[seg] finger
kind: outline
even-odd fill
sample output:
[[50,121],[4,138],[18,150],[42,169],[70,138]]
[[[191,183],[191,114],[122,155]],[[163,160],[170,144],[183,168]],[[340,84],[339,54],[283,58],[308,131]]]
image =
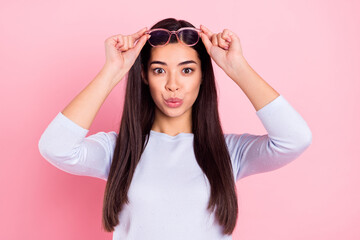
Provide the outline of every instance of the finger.
[[136,40],[142,36],[147,29],[147,27],[145,27],[143,28],[137,32],[133,34],[129,35],[132,37]]
[[230,34],[231,36],[232,32],[228,29],[224,29],[221,35],[223,39],[224,39],[229,42],[231,42]]
[[115,44],[115,48],[119,50],[123,45],[124,44],[119,42]]
[[147,40],[148,39],[150,35],[145,33],[147,31],[147,27],[145,27],[139,31],[138,32],[134,34],[129,36],[129,48],[133,48],[135,46],[135,42],[139,40],[142,36],[146,35]]
[[130,49],[134,47],[134,44],[136,40],[131,36],[129,36],[128,39],[129,43],[129,47]]
[[209,39],[211,39],[211,38],[213,34],[208,28],[203,25],[200,25],[200,29],[204,32]]
[[110,45],[114,47],[118,50],[121,50],[119,49],[123,46],[124,42],[124,41],[122,36],[116,36],[118,37],[114,37],[110,39],[109,40]]
[[111,39],[112,44],[116,47],[120,44],[121,44],[119,40],[117,39]]
[[126,37],[127,49],[127,50],[131,48],[131,42],[129,37]]
[[217,36],[217,39],[219,47],[221,47],[225,49],[228,48],[228,44],[229,46],[228,42],[226,42],[224,38],[223,38],[221,33],[220,32]]
[[238,36],[234,33],[233,32],[229,32],[229,34],[228,34],[231,40],[231,44],[230,45],[229,50],[232,49],[236,51],[238,51],[242,52],[240,40]]
[[120,35],[116,35],[111,37],[107,39],[106,39],[105,43],[112,46],[116,46],[118,44],[123,42],[122,40],[122,36]]
[[213,34],[212,38],[211,39],[213,45],[218,46],[218,41],[217,34]]
[[123,46],[119,49],[122,51],[127,51],[128,49],[128,38],[126,37],[124,37],[123,40],[124,41]]
[[139,54],[142,48],[145,44],[149,37],[149,35],[142,35],[144,36],[140,37],[134,48],[134,50],[137,56]]
[[207,35],[203,33],[200,33],[200,38],[201,36],[202,42],[203,42],[208,53],[210,56],[210,50],[212,46],[212,44]]
[[208,28],[203,25],[200,25],[201,29],[206,35],[210,40],[212,44],[212,45],[217,46],[218,46],[218,42],[216,36],[216,34],[212,33]]

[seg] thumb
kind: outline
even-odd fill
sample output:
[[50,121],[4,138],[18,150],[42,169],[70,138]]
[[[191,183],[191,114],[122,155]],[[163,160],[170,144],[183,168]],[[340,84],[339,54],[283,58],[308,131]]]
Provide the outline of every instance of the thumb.
[[202,33],[200,33],[200,36],[202,40],[209,55],[210,55],[210,50],[212,46],[212,44],[210,40],[209,39],[206,34]]
[[133,49],[137,56],[139,54],[142,48],[143,47],[150,36],[151,35],[144,34],[144,35],[140,37]]

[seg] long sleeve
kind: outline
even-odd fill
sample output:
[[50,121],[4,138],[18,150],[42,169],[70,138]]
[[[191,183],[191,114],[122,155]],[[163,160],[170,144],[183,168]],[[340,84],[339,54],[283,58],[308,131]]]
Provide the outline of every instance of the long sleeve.
[[47,127],[41,136],[38,145],[40,153],[49,163],[62,170],[71,174],[94,177],[106,180],[108,175],[111,164],[117,136],[117,132],[100,132],[86,137],[89,130],[83,128],[72,121],[60,112],[59,112]]
[[301,116],[286,100],[281,94],[275,99],[256,112],[268,134],[262,135],[253,135],[248,133],[238,134],[224,134],[230,155],[233,167],[235,181],[250,175],[271,171],[275,170],[289,163],[294,160],[308,148],[312,141],[312,134],[310,129],[305,121]]

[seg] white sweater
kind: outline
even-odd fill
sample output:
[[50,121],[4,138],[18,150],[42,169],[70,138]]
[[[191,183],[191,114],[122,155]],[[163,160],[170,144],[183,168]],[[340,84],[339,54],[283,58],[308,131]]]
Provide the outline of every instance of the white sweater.
[[[210,195],[210,185],[206,176],[198,165],[194,154],[192,133],[183,133],[173,136],[151,130],[148,143],[135,170],[128,194],[129,202],[118,215],[120,224],[116,226],[113,235],[113,240],[161,240],[178,239],[231,240],[231,236],[222,234],[222,228],[216,221],[214,212],[210,213],[206,208]],[[306,150],[312,141],[312,134],[307,124],[304,120],[281,95],[256,112],[268,133],[264,135],[240,134],[224,134],[232,163],[235,181],[250,175],[271,171],[286,165],[295,159]],[[116,132],[100,132],[86,137],[88,130],[81,127],[59,112],[46,129],[39,140],[39,149],[42,156],[54,166],[66,172],[77,175],[89,176],[107,180],[117,136]]]

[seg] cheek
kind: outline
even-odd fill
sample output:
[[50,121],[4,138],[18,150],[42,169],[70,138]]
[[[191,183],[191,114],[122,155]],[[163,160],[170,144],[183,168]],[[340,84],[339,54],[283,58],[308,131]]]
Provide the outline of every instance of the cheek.
[[197,82],[193,84],[188,87],[187,92],[187,93],[192,96],[190,97],[196,99],[200,88],[200,82]]
[[162,99],[162,94],[161,90],[162,86],[154,84],[150,82],[149,87],[150,93],[155,103],[161,101]]

